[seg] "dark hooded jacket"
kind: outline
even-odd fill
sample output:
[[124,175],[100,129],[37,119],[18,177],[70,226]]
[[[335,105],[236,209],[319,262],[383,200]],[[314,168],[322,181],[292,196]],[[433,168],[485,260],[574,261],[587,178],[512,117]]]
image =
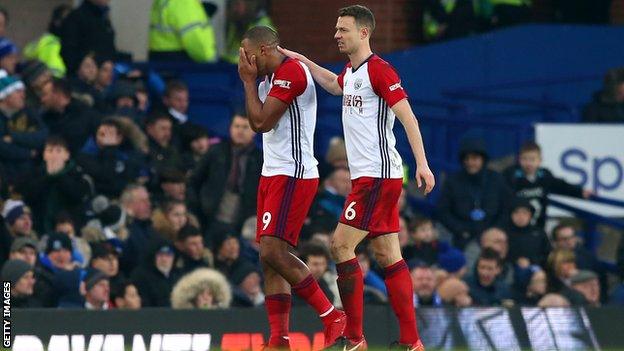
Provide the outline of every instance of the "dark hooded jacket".
[[174,285],[180,277],[179,273],[174,264],[168,276],[157,269],[155,262],[156,254],[162,247],[167,246],[173,248],[173,244],[163,240],[157,240],[149,244],[150,248],[143,262],[133,272],[130,279],[135,283],[142,300],[143,307],[170,307],[170,296]]

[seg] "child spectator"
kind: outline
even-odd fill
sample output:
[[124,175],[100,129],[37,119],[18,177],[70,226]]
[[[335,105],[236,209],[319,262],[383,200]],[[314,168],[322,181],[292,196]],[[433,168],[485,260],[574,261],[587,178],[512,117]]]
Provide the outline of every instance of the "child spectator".
[[175,286],[172,292],[171,299],[172,308],[177,309],[204,309],[229,308],[232,298],[232,293],[228,282],[221,272],[207,268],[200,268],[182,277]]
[[164,239],[176,242],[179,232],[185,225],[190,224],[198,228],[199,226],[198,220],[191,214],[187,210],[186,203],[176,200],[172,200],[164,203],[159,209],[155,210],[152,216],[153,229]]
[[511,218],[506,230],[508,238],[509,250],[507,259],[511,262],[523,268],[533,265],[544,265],[551,249],[551,244],[545,232],[540,228],[532,224],[532,219],[535,212],[534,208],[528,200],[524,198],[516,198],[512,203],[511,214]]
[[435,265],[438,261],[438,255],[441,243],[438,240],[438,233],[433,224],[432,220],[428,218],[416,218],[409,226],[409,233],[413,243],[403,248],[402,253],[403,256],[406,261],[416,258],[424,262],[428,265]]
[[128,281],[124,281],[124,282],[111,286],[111,299],[116,309],[131,310],[136,310],[141,309],[142,305],[141,298],[136,287],[132,282]]
[[558,194],[571,196],[581,198],[587,198],[593,194],[588,190],[584,190],[579,186],[573,185],[559,178],[554,177],[548,169],[541,167],[541,149],[539,145],[534,142],[527,142],[521,147],[518,158],[518,164],[509,168],[504,172],[504,176],[507,182],[516,196],[528,200],[535,209],[531,223],[539,228],[544,228],[546,216],[547,198],[549,194]]

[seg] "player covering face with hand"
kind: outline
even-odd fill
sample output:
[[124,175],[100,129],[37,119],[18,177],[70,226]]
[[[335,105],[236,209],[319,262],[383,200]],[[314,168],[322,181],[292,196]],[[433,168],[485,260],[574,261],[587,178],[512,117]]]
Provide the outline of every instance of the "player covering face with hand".
[[398,238],[399,224],[398,202],[402,186],[403,167],[401,158],[395,147],[395,138],[392,130],[395,117],[399,119],[406,131],[417,165],[416,180],[419,187],[424,186],[425,194],[429,193],[435,185],[434,177],[428,165],[418,124],[396,71],[386,62],[371,52],[370,37],[375,27],[375,21],[372,12],[364,6],[354,5],[339,10],[335,36],[339,51],[349,56],[349,62],[339,75],[321,67],[302,55],[279,47],[279,52],[305,63],[317,83],[330,93],[343,96],[342,107],[342,116],[347,154],[352,181],[352,191],[347,198],[341,219],[332,239],[332,254],[337,263],[338,286],[347,317],[345,351],[363,350],[367,347],[362,330],[363,310],[363,278],[354,250],[358,243],[368,237],[377,261],[385,269],[385,280],[390,302],[400,326],[399,346],[407,350],[425,350],[418,335],[413,302],[413,291],[408,268],[402,257]]
[[[260,257],[265,279],[265,301],[271,332],[268,348],[289,348],[288,329],[291,300],[291,289],[315,309],[323,322],[325,334],[325,347],[333,344],[343,333],[346,322],[345,312],[337,310],[329,301],[304,263],[291,253],[291,248],[297,245],[298,237],[318,187],[318,163],[313,154],[313,141],[316,118],[316,96],[314,82],[308,68],[298,60],[289,58],[277,51],[279,40],[276,32],[268,27],[259,26],[252,28],[245,33],[241,45],[238,68],[240,77],[244,85],[247,114],[253,130],[263,133],[263,144],[264,162],[258,191],[257,216],[257,239],[260,245]],[[255,82],[258,78],[263,79],[258,87]]]

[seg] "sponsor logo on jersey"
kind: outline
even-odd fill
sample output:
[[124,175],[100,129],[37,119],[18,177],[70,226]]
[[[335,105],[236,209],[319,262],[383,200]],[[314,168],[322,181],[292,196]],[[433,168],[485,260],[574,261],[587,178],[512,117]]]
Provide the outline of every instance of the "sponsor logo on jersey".
[[273,84],[282,88],[289,89],[290,89],[291,81],[283,80],[279,79],[273,81]]
[[391,85],[389,88],[390,91],[394,91],[398,89],[402,89],[401,84],[401,82],[398,82],[398,83]]
[[354,89],[357,90],[360,88],[361,88],[362,84],[363,84],[363,80],[361,78],[357,78],[354,83]]

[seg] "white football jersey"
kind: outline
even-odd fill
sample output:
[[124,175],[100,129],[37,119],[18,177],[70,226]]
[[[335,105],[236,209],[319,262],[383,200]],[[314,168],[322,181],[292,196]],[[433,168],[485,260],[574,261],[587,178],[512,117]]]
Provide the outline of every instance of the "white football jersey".
[[317,167],[318,163],[314,156],[313,144],[316,121],[317,101],[314,81],[307,67],[298,60],[286,58],[271,77],[266,77],[264,81],[260,83],[258,91],[260,100],[264,103],[267,97],[271,96],[279,99],[288,105],[287,110],[272,130],[263,134],[263,146],[264,160],[262,172],[263,176],[285,175],[297,178],[307,179],[319,177]]
[[352,179],[363,177],[386,178],[403,178],[403,169],[401,157],[395,147],[396,140],[392,130],[394,125],[395,115],[391,109],[393,105],[407,97],[397,73],[389,64],[373,53],[368,59],[355,69],[349,63],[338,77],[338,82],[343,89],[342,119],[349,167]]

